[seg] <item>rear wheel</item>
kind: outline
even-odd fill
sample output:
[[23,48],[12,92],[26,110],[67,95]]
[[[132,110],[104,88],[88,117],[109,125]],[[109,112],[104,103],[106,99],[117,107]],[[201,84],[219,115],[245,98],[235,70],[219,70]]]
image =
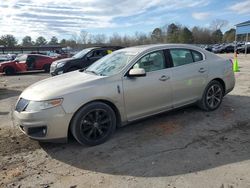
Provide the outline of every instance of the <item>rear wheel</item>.
[[102,143],[109,139],[114,132],[116,127],[116,117],[115,113],[111,107],[104,103],[98,102],[95,102],[88,104],[79,110],[76,114],[72,120],[71,127],[71,131],[76,140],[81,144],[85,144],[93,146],[93,145],[97,145]]
[[212,111],[217,109],[220,105],[223,99],[224,92],[223,87],[219,81],[213,80],[208,85],[205,90],[202,98],[200,102],[199,101],[199,105],[203,110],[208,111]]
[[10,67],[6,67],[4,70],[5,74],[8,75],[13,75],[15,72],[14,68]]
[[50,66],[51,65],[48,64],[44,65],[44,71],[47,73],[51,72],[50,71]]

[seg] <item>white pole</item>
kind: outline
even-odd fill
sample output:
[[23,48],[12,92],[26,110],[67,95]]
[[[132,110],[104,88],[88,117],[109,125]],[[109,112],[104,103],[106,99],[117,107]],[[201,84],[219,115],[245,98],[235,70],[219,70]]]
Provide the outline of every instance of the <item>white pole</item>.
[[236,26],[235,35],[235,40],[234,53],[238,52],[237,51],[237,28]]
[[247,52],[248,44],[248,33],[246,34],[246,38],[245,51],[245,56],[247,56]]

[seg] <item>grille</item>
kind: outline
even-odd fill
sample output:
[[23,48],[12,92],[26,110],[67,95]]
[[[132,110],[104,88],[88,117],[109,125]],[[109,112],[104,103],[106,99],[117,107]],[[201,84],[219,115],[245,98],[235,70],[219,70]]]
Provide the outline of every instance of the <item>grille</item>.
[[19,112],[24,111],[24,110],[29,103],[29,101],[25,99],[21,98],[20,99],[17,104],[15,110]]

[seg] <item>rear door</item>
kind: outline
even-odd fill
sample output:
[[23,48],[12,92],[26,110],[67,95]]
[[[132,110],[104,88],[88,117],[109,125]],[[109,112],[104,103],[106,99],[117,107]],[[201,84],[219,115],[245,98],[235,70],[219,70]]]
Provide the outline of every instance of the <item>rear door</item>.
[[188,49],[181,49],[175,48],[177,49],[170,49],[169,54],[171,58],[172,64],[172,77],[171,82],[172,80],[173,94],[173,107],[177,107],[197,101],[201,97],[207,82],[208,68],[205,60],[205,56],[200,52],[194,50]]
[[171,70],[167,67],[164,51],[156,51],[148,54],[143,57],[134,64],[132,68],[144,68],[146,72],[146,76],[142,77],[133,77],[131,78],[127,76],[123,77],[124,100],[128,122],[148,115],[150,115],[168,109],[172,107],[172,98],[171,75]]

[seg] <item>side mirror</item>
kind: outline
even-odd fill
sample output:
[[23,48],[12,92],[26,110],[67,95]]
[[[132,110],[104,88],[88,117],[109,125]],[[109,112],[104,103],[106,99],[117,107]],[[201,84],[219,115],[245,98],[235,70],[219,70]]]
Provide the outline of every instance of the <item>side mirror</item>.
[[131,77],[142,77],[146,76],[146,74],[145,69],[141,68],[134,68],[130,70],[128,76]]

